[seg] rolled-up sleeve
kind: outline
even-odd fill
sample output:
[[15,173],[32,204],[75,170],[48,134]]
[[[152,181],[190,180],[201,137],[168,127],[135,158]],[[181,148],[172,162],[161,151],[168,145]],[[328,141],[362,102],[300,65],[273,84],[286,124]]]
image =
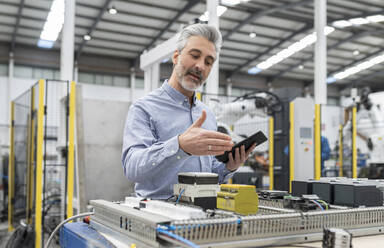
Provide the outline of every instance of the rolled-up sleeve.
[[128,113],[124,130],[123,146],[121,158],[125,176],[130,180],[134,182],[142,182],[156,176],[161,170],[166,169],[167,166],[177,166],[178,162],[182,162],[190,156],[179,148],[178,135],[175,136],[163,142],[159,142],[157,136],[155,126],[151,117],[146,111],[137,104],[133,104]]

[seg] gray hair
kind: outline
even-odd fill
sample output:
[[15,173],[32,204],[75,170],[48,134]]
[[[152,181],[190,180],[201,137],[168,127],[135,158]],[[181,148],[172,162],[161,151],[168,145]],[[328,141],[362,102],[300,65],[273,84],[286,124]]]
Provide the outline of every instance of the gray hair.
[[205,38],[209,41],[213,43],[215,47],[216,53],[219,54],[221,48],[222,42],[222,38],[221,34],[215,27],[205,24],[192,24],[183,29],[181,32],[177,42],[177,47],[178,51],[182,51],[182,50],[185,46],[188,40],[191,36],[201,36]]

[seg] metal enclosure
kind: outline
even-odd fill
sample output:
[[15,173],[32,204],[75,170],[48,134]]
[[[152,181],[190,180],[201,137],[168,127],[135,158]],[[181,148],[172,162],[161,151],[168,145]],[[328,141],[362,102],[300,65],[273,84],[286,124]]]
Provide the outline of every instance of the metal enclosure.
[[314,112],[315,108],[313,99],[309,98],[300,98],[293,99],[294,107],[294,180],[305,180],[314,178]]

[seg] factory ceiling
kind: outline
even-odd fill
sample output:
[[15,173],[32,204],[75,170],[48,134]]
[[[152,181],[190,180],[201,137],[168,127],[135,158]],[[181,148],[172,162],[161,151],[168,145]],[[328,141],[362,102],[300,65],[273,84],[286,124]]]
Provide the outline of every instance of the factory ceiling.
[[[242,0],[238,5],[231,5],[224,1],[219,1],[227,10],[220,16],[220,27],[224,40],[223,47],[220,57],[220,68],[229,78],[240,73],[257,73],[257,77],[263,77],[269,82],[286,79],[312,83],[314,76],[314,44],[310,43],[293,53],[289,50],[309,39],[309,35],[314,32],[314,0]],[[162,1],[150,0],[131,0],[123,1],[101,0],[76,0],[75,35],[75,56],[78,60],[85,53],[122,57],[134,63],[138,63],[141,54],[171,37],[184,25],[192,23],[206,11],[206,0],[166,0]],[[355,84],[359,86],[367,85],[376,90],[384,90],[384,60],[378,56],[384,53],[384,0],[327,0],[327,22],[331,32],[327,36],[327,76],[329,81],[342,88]],[[8,43],[13,50],[18,44],[36,46],[53,1],[31,0],[0,0],[0,41]],[[60,49],[60,36],[54,45],[53,49]],[[284,54],[284,59],[275,57]],[[110,10],[115,9],[117,14]]]

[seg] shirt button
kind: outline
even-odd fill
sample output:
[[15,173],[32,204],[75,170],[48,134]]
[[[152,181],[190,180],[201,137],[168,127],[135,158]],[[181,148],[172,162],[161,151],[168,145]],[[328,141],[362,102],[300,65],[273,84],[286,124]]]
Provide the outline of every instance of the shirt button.
[[184,99],[185,102],[189,101],[187,100],[189,99]]
[[175,153],[175,150],[171,150],[171,153]]
[[157,164],[154,162],[151,164],[154,166]]
[[184,102],[180,102],[180,105],[184,104],[182,103]]
[[180,159],[182,158],[179,156],[177,156],[178,161]]

